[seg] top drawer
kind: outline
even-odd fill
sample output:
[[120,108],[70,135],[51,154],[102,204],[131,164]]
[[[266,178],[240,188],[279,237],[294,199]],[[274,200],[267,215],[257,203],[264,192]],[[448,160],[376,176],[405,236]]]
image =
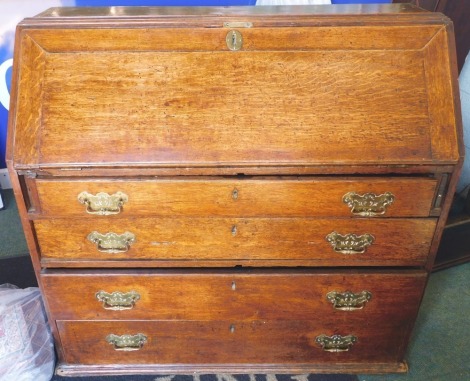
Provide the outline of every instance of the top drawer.
[[73,180],[45,180],[39,179],[35,181],[38,197],[37,212],[46,217],[91,217],[100,218],[104,215],[110,217],[149,216],[234,216],[254,217],[258,216],[307,217],[382,217],[424,217],[429,216],[436,188],[437,180],[430,178],[298,178],[226,179],[190,179],[129,180],[95,180],[91,181]]

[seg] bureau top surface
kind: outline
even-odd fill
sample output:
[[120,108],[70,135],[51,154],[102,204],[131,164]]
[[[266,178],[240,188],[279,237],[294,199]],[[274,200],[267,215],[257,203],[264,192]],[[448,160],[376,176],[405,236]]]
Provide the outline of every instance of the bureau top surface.
[[419,8],[406,4],[385,4],[363,5],[353,4],[349,5],[336,5],[332,6],[318,5],[306,5],[266,6],[259,7],[249,6],[232,6],[190,7],[170,6],[172,7],[145,6],[81,7],[57,7],[51,8],[39,14],[33,18],[27,18],[24,23],[34,23],[40,21],[49,21],[63,19],[68,20],[82,18],[106,18],[110,19],[127,18],[156,18],[160,19],[176,17],[180,20],[185,17],[200,18],[240,16],[253,17],[288,18],[338,16],[342,15],[349,16],[372,15],[383,17],[410,14],[419,14],[425,18],[443,21],[444,17],[440,14],[426,12]]
[[167,7],[53,8],[20,24],[17,32],[11,102],[7,160],[19,169],[115,166],[174,167],[253,167],[272,166],[456,164],[460,159],[460,129],[452,28],[445,16],[421,11],[408,5],[368,6],[213,7],[191,8]]

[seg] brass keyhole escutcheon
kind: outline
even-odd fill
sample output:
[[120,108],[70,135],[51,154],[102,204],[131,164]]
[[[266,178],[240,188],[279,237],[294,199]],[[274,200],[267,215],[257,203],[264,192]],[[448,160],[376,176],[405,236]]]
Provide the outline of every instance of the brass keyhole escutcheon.
[[227,33],[226,38],[226,43],[229,50],[233,51],[237,51],[241,49],[243,44],[243,39],[242,35],[239,31],[235,30],[232,30]]

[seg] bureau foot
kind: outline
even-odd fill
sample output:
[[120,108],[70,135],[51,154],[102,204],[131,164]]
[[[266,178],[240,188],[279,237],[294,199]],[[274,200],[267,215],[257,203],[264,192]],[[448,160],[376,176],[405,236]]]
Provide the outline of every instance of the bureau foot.
[[245,374],[249,373],[262,374],[268,373],[281,374],[299,374],[312,373],[316,374],[333,373],[353,374],[376,373],[404,373],[408,371],[408,367],[405,361],[396,363],[358,363],[310,364],[298,364],[294,365],[290,364],[249,364],[245,365],[239,364],[222,364],[218,365],[208,364],[147,364],[143,365],[139,364],[121,365],[81,365],[59,364],[56,369],[56,374],[62,376],[83,376],[116,375],[159,374],[193,374],[197,373],[206,374],[216,374],[220,373],[231,374]]

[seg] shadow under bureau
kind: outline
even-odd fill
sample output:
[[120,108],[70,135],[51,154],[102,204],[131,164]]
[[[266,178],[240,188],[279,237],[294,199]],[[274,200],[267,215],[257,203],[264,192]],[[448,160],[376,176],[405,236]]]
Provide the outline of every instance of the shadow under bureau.
[[57,373],[65,375],[218,372],[406,372],[405,352],[451,202],[463,156],[452,25],[444,16],[404,5],[377,6],[323,6],[200,8],[157,7],[53,8],[17,26],[7,160],[37,278],[42,291],[58,354]]

